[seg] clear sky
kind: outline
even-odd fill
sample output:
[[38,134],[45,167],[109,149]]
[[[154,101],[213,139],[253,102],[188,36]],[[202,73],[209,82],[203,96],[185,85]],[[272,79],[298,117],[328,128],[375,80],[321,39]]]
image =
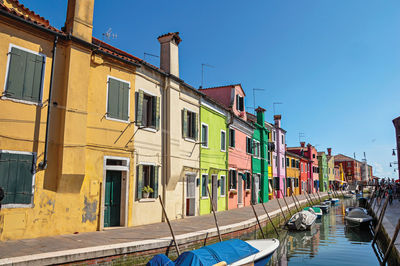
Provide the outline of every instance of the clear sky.
[[[299,133],[304,133],[303,140],[317,146],[320,151],[332,146],[334,154],[340,153],[362,159],[365,151],[369,162],[374,168],[374,174],[380,177],[396,177],[397,173],[388,164],[396,159],[391,153],[396,144],[392,119],[400,115],[400,0],[320,0],[212,1],[208,0],[196,1],[133,1],[123,0],[113,1],[95,0],[94,36],[103,40],[102,34],[111,28],[118,38],[105,41],[143,59],[144,52],[159,55],[158,35],[178,30],[183,41],[180,45],[180,77],[196,88],[201,84],[201,63],[215,66],[205,68],[204,87],[241,83],[247,95],[245,107],[253,107],[253,88],[262,88],[264,91],[256,91],[256,104],[267,109],[267,121],[273,121],[273,102],[284,103],[276,106],[276,114],[282,114],[282,127],[287,130],[287,146],[299,145]],[[66,14],[67,0],[20,0],[28,7],[48,19],[52,25],[61,28],[64,24]],[[147,61],[158,66],[159,58],[146,57]]]

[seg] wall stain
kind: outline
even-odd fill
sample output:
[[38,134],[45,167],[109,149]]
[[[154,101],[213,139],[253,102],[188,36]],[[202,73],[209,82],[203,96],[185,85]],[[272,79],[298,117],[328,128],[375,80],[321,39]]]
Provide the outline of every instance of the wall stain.
[[94,222],[96,219],[96,213],[98,200],[95,200],[92,202],[91,203],[85,195],[84,204],[84,205],[82,217],[82,223],[84,223],[88,221],[90,222]]

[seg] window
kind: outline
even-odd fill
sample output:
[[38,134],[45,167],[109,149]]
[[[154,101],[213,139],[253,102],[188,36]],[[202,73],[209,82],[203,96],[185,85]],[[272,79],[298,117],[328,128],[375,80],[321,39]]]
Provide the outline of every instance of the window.
[[315,154],[313,154],[313,158],[315,158]]
[[225,176],[221,176],[221,180],[220,183],[221,181],[220,190],[220,196],[225,196],[226,194],[226,178]]
[[276,139],[276,135],[274,130],[273,132],[273,141],[277,140]]
[[25,49],[21,49],[11,45],[8,61],[8,70],[4,95],[9,98],[17,99],[31,102],[40,103],[42,97],[43,77],[45,65],[45,56],[37,53],[31,52]]
[[36,158],[35,154],[26,152],[8,152],[2,151],[0,154],[0,185],[3,189],[5,194],[1,203],[6,206],[8,204],[22,204],[26,205],[32,203],[33,195],[33,183],[36,167]]
[[235,146],[235,130],[233,129],[229,129],[229,146],[234,148]]
[[303,172],[303,163],[301,163],[301,172]]
[[[130,83],[126,82],[110,77],[108,77],[108,86],[107,109],[107,113],[106,117],[119,120],[128,121],[129,119],[129,113]],[[138,108],[137,112],[140,114],[139,108],[141,103],[139,98],[138,103]],[[140,120],[141,116],[139,119]]]
[[152,194],[151,192],[149,198],[157,198],[158,196],[158,190],[159,176],[158,174],[159,170],[157,166],[153,165],[147,165],[141,164],[137,166],[137,172],[138,170],[137,177],[138,177],[137,184],[137,198],[140,199],[142,198],[142,191],[144,187],[148,186],[153,189],[153,190]]
[[276,190],[280,190],[279,177],[274,177],[274,189]]
[[187,138],[195,140],[197,140],[198,132],[197,123],[198,125],[198,114],[197,114],[186,109],[182,109],[182,126],[183,138]]
[[283,157],[282,159],[282,167],[280,168],[285,168],[285,162]]
[[208,148],[208,125],[203,123],[202,123],[201,140],[201,146],[205,148]]
[[236,109],[239,111],[244,111],[244,97],[241,96],[237,94],[236,97]]
[[252,154],[252,142],[251,138],[247,137],[246,138],[246,153],[248,154]]
[[140,92],[136,92],[136,116],[135,120],[138,127],[153,128],[159,131],[160,123],[160,97],[148,95],[141,90],[138,91]]
[[237,188],[237,174],[236,170],[230,170],[229,173],[229,182],[228,186],[229,184],[229,189],[232,190],[236,190]]
[[284,135],[282,135],[281,138],[281,143],[284,144]]
[[290,167],[290,159],[288,158],[286,158],[286,163],[287,167]]
[[271,163],[270,159],[272,158],[270,158],[271,156],[270,152],[266,153],[268,154],[268,162],[269,166]]
[[254,157],[259,158],[260,156],[260,142],[255,140],[253,140],[253,151]]
[[208,198],[207,185],[208,187],[208,176],[207,174],[203,174],[201,180],[201,188],[202,188],[201,192],[201,196],[204,198]]
[[274,156],[275,163],[275,167],[279,167],[278,166],[277,156]]
[[348,162],[347,165],[349,167],[351,167],[351,162]]
[[226,150],[226,132],[222,130],[221,133],[221,151],[225,152]]
[[245,183],[245,188],[246,190],[250,190],[251,188],[251,176],[250,172],[246,172],[245,175],[245,180],[246,178]]

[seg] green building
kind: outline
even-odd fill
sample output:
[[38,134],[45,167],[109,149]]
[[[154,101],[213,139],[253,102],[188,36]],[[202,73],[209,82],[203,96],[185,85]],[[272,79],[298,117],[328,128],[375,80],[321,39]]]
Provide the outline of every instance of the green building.
[[200,154],[200,190],[199,211],[200,215],[211,213],[211,201],[206,188],[208,187],[212,196],[215,210],[222,211],[227,209],[227,176],[228,166],[227,145],[228,141],[227,132],[227,118],[228,112],[213,101],[205,97],[201,99],[200,114]]
[[327,158],[325,152],[318,152],[317,158],[318,158],[319,178],[319,187],[320,191],[325,192],[328,190],[329,184],[328,167]]
[[252,140],[248,139],[246,143],[246,149],[248,153],[252,153],[252,202],[255,203],[263,202],[267,202],[269,198],[268,191],[269,191],[268,184],[268,155],[267,151],[268,143],[268,134],[269,132],[265,125],[264,120],[264,115],[265,109],[258,107],[256,110],[257,115],[255,116],[248,113],[248,120],[254,124],[255,128]]

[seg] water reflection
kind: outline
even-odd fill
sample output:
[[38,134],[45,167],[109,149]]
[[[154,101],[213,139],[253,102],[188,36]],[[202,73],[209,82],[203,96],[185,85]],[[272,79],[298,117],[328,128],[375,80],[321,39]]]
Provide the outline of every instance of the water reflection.
[[281,243],[280,247],[271,260],[269,265],[351,265],[380,265],[372,249],[371,244],[373,237],[372,232],[368,229],[362,229],[346,226],[344,219],[345,212],[345,208],[349,206],[355,206],[356,202],[351,199],[347,199],[341,201],[338,205],[331,208],[329,213],[324,215],[316,224],[311,231],[295,232],[281,231]]

